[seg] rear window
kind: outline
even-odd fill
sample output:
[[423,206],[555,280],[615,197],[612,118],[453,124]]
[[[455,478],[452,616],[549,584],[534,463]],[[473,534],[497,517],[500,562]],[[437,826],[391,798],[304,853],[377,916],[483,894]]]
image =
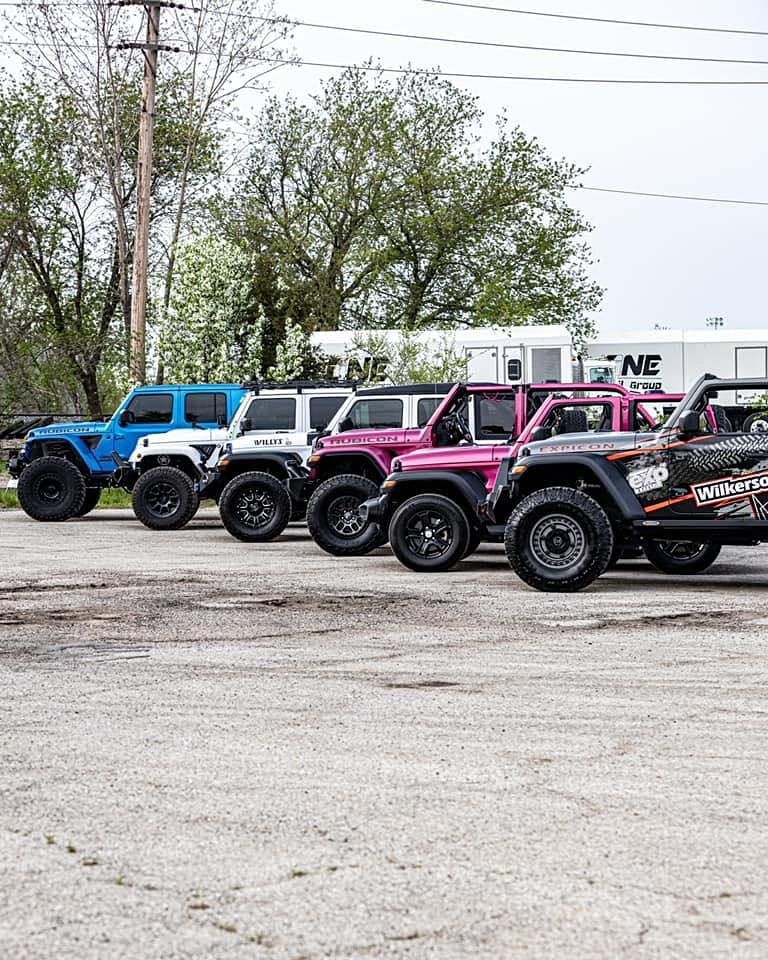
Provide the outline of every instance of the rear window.
[[322,396],[310,398],[309,406],[310,420],[310,430],[324,430],[345,399],[347,398],[343,396]]
[[403,412],[403,400],[392,398],[382,398],[380,399],[362,399],[356,402],[349,412],[348,417],[354,428],[396,428],[402,426]]
[[185,420],[190,423],[206,423],[215,424],[219,422],[220,418],[225,422],[227,417],[227,399],[225,393],[213,392],[209,393],[198,393],[188,394],[185,399],[185,407],[184,412]]
[[132,399],[126,408],[126,412],[130,415],[128,419],[130,423],[143,424],[171,423],[173,415],[173,394],[161,393],[163,394],[139,394]]
[[254,398],[249,407],[246,417],[251,420],[251,430],[288,430],[295,429],[296,421],[296,397],[262,397]]
[[516,426],[515,410],[516,406],[516,396],[512,394],[491,394],[475,396],[476,439],[492,439],[503,440],[514,434]]
[[418,427],[424,427],[443,400],[443,397],[427,397],[419,399],[417,407],[417,423]]

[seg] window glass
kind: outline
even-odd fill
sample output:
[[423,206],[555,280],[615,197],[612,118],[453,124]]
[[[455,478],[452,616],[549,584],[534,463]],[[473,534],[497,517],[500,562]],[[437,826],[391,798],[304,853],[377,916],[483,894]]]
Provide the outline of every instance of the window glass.
[[424,427],[444,398],[442,397],[427,397],[419,399],[417,407],[417,423],[418,427]]
[[345,396],[319,396],[310,398],[309,406],[310,418],[310,430],[324,430],[345,399]]
[[220,418],[226,419],[227,415],[226,394],[217,392],[211,393],[189,393],[185,398],[184,416],[186,421],[192,423],[204,423],[217,424]]
[[349,418],[352,422],[354,428],[360,429],[369,428],[396,428],[402,426],[403,412],[403,400],[392,398],[382,398],[380,399],[362,399],[356,402],[349,412]]
[[711,390],[706,392],[704,399],[706,406],[700,417],[700,428],[701,432],[721,433],[768,433],[768,394],[758,391]]
[[609,431],[613,429],[612,405],[608,404],[576,404],[572,405],[561,405],[552,410],[548,416],[544,425],[551,428],[554,435],[587,431]]
[[295,429],[296,419],[296,397],[264,397],[260,396],[253,399],[246,415],[251,421],[251,430],[286,430]]
[[476,439],[495,439],[502,440],[514,434],[516,426],[515,409],[516,399],[514,394],[489,394],[475,396]]
[[126,412],[130,413],[129,422],[138,424],[171,423],[173,415],[173,394],[161,393],[163,394],[140,394],[134,397],[126,409]]

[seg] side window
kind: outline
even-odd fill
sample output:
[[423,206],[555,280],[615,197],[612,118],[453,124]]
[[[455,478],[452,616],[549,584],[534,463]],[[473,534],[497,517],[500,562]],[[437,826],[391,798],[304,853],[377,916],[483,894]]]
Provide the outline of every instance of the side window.
[[475,397],[475,403],[476,439],[496,440],[500,441],[510,436],[515,432],[516,424],[515,410],[516,404],[515,394],[499,394],[479,395]]
[[316,397],[311,397],[309,402],[310,424],[310,430],[324,430],[345,399],[345,396],[320,396]]
[[227,414],[226,394],[218,392],[210,393],[192,393],[185,396],[184,413],[185,420],[190,423],[207,423],[216,424],[222,421],[226,422]]
[[254,399],[249,406],[246,416],[251,422],[251,430],[288,430],[295,429],[296,419],[296,397],[264,397],[260,396]]
[[546,426],[551,427],[553,435],[591,431],[609,431],[613,429],[612,405],[608,404],[576,404],[556,406],[547,417]]
[[418,400],[417,409],[417,427],[424,427],[440,404],[442,403],[444,397],[426,397]]
[[160,424],[173,422],[173,394],[161,393],[163,394],[138,394],[130,402],[125,411],[128,415],[128,422],[138,424]]
[[706,393],[707,404],[700,418],[700,431],[720,434],[731,433],[768,433],[768,395],[752,391],[713,391]]
[[382,398],[380,399],[360,399],[350,410],[349,417],[353,425],[353,429],[376,428],[396,428],[402,426],[403,412],[403,400],[392,398]]

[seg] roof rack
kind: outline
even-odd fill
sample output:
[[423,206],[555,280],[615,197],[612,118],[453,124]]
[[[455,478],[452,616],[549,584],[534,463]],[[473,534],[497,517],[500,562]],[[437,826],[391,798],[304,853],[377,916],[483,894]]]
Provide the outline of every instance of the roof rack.
[[351,388],[355,390],[361,385],[361,381],[356,379],[347,380],[299,380],[277,381],[260,381],[256,380],[243,382],[241,388],[257,393],[262,390],[290,389],[300,393],[304,390],[327,388]]

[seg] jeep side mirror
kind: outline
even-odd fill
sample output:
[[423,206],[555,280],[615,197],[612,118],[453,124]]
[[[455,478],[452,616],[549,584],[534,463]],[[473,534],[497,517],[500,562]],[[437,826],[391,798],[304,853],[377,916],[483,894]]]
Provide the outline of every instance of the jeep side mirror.
[[346,417],[339,423],[338,428],[338,432],[344,432],[350,430],[354,428],[354,423],[350,417]]
[[535,427],[531,434],[531,441],[534,442],[549,439],[551,436],[551,428],[544,425],[540,425]]
[[248,433],[252,428],[252,422],[251,418],[243,418],[240,422],[240,430],[241,434]]
[[227,418],[225,414],[219,414],[216,421],[219,428],[224,428],[228,426]]
[[683,412],[678,421],[678,429],[681,434],[693,435],[700,432],[700,415],[698,411],[690,409]]
[[124,409],[120,414],[118,420],[119,425],[123,428],[127,424],[135,422],[135,415],[129,409]]

